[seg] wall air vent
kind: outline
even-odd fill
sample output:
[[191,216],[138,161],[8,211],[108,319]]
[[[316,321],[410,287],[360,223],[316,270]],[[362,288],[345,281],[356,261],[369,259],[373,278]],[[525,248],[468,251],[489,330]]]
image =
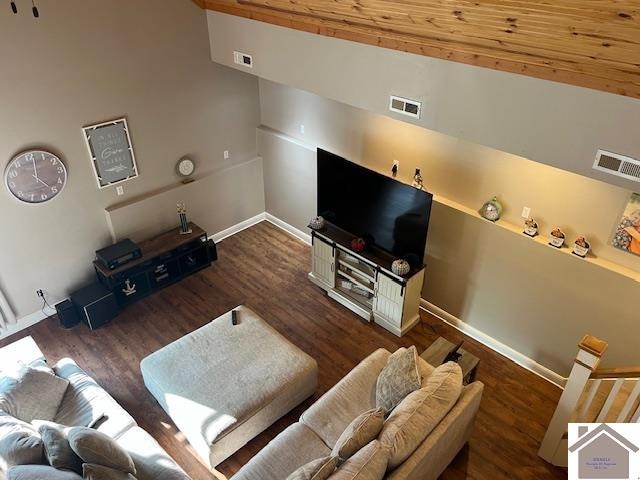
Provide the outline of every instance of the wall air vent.
[[253,66],[252,56],[251,55],[236,51],[234,51],[234,63],[241,65],[245,67],[252,68]]
[[420,118],[421,112],[421,102],[400,97],[395,96],[391,95],[390,98],[389,108],[391,111],[410,116],[416,118]]
[[593,168],[607,173],[613,175],[638,182],[640,182],[640,160],[626,156],[602,150],[598,150]]

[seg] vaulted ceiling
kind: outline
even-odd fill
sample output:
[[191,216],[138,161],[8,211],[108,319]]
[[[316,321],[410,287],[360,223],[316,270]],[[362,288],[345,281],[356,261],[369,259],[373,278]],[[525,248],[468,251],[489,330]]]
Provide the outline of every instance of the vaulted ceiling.
[[461,1],[436,0],[193,0],[204,8],[318,34],[540,78],[640,98],[640,0],[483,0]]

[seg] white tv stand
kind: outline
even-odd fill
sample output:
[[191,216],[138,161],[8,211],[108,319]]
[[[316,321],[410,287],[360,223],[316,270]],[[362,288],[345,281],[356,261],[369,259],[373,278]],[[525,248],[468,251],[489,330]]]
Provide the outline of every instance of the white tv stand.
[[373,249],[360,253],[353,252],[349,247],[352,235],[333,226],[329,225],[320,231],[312,231],[312,271],[308,274],[311,281],[328,293],[326,294],[369,322],[373,321],[398,336],[402,336],[420,322],[419,311],[421,294],[424,278],[424,267],[414,268],[404,277],[396,276],[391,270],[392,256],[380,250]]

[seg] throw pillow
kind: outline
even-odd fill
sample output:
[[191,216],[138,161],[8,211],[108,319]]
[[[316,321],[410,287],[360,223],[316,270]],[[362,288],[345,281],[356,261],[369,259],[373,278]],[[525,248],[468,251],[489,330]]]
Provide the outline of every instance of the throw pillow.
[[44,446],[44,452],[49,465],[59,469],[71,470],[78,473],[82,473],[82,461],[72,449],[69,443],[68,436],[69,427],[64,426],[53,422],[34,420],[33,424],[38,430]]
[[377,438],[382,429],[384,422],[384,410],[381,408],[376,408],[363,413],[354,419],[348,427],[344,431],[336,443],[332,451],[332,455],[339,457],[342,461],[349,458],[363,447]]
[[379,375],[376,387],[376,406],[383,408],[386,416],[410,393],[421,387],[421,377],[418,368],[418,358],[416,346],[408,348],[400,348],[389,357],[386,365]]
[[387,464],[389,457],[389,449],[378,441],[374,440],[355,454],[339,467],[334,474],[329,477],[329,480],[382,480],[386,472]]
[[35,429],[31,425],[20,420],[4,412],[0,411],[0,472],[6,472],[9,467],[14,465],[31,464],[40,464],[44,462],[44,453],[42,440]]
[[53,467],[44,465],[23,465],[11,467],[7,473],[6,480],[82,480],[81,476],[74,472],[59,470]]
[[462,391],[462,372],[460,366],[453,362],[449,362],[437,368],[427,380],[424,388],[411,393],[398,405],[385,422],[379,438],[382,443],[390,447],[391,451],[388,465],[389,469],[395,468],[407,459],[427,437],[446,415],[456,403]]
[[310,462],[302,466],[289,475],[286,480],[327,480],[335,470],[338,462],[338,458],[334,456],[330,456],[322,458]]
[[111,468],[100,465],[91,464],[85,463],[83,466],[83,476],[84,480],[137,480],[133,475]]
[[101,465],[135,475],[136,471],[134,464],[128,453],[111,438],[105,434],[87,427],[73,427],[68,430],[67,436],[72,449],[85,463]]
[[30,422],[35,419],[53,420],[69,383],[68,380],[58,377],[47,367],[22,366],[9,373],[0,380],[0,409],[25,422]]

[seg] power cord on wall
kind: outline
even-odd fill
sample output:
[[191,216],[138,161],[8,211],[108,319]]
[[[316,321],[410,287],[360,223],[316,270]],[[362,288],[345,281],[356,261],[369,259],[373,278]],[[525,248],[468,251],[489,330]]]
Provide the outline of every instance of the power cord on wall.
[[47,317],[54,316],[54,313],[47,313],[44,309],[48,308],[54,312],[57,312],[57,310],[49,304],[44,291],[40,289],[39,288],[36,292],[38,296],[42,299],[43,303],[41,308],[41,312]]

